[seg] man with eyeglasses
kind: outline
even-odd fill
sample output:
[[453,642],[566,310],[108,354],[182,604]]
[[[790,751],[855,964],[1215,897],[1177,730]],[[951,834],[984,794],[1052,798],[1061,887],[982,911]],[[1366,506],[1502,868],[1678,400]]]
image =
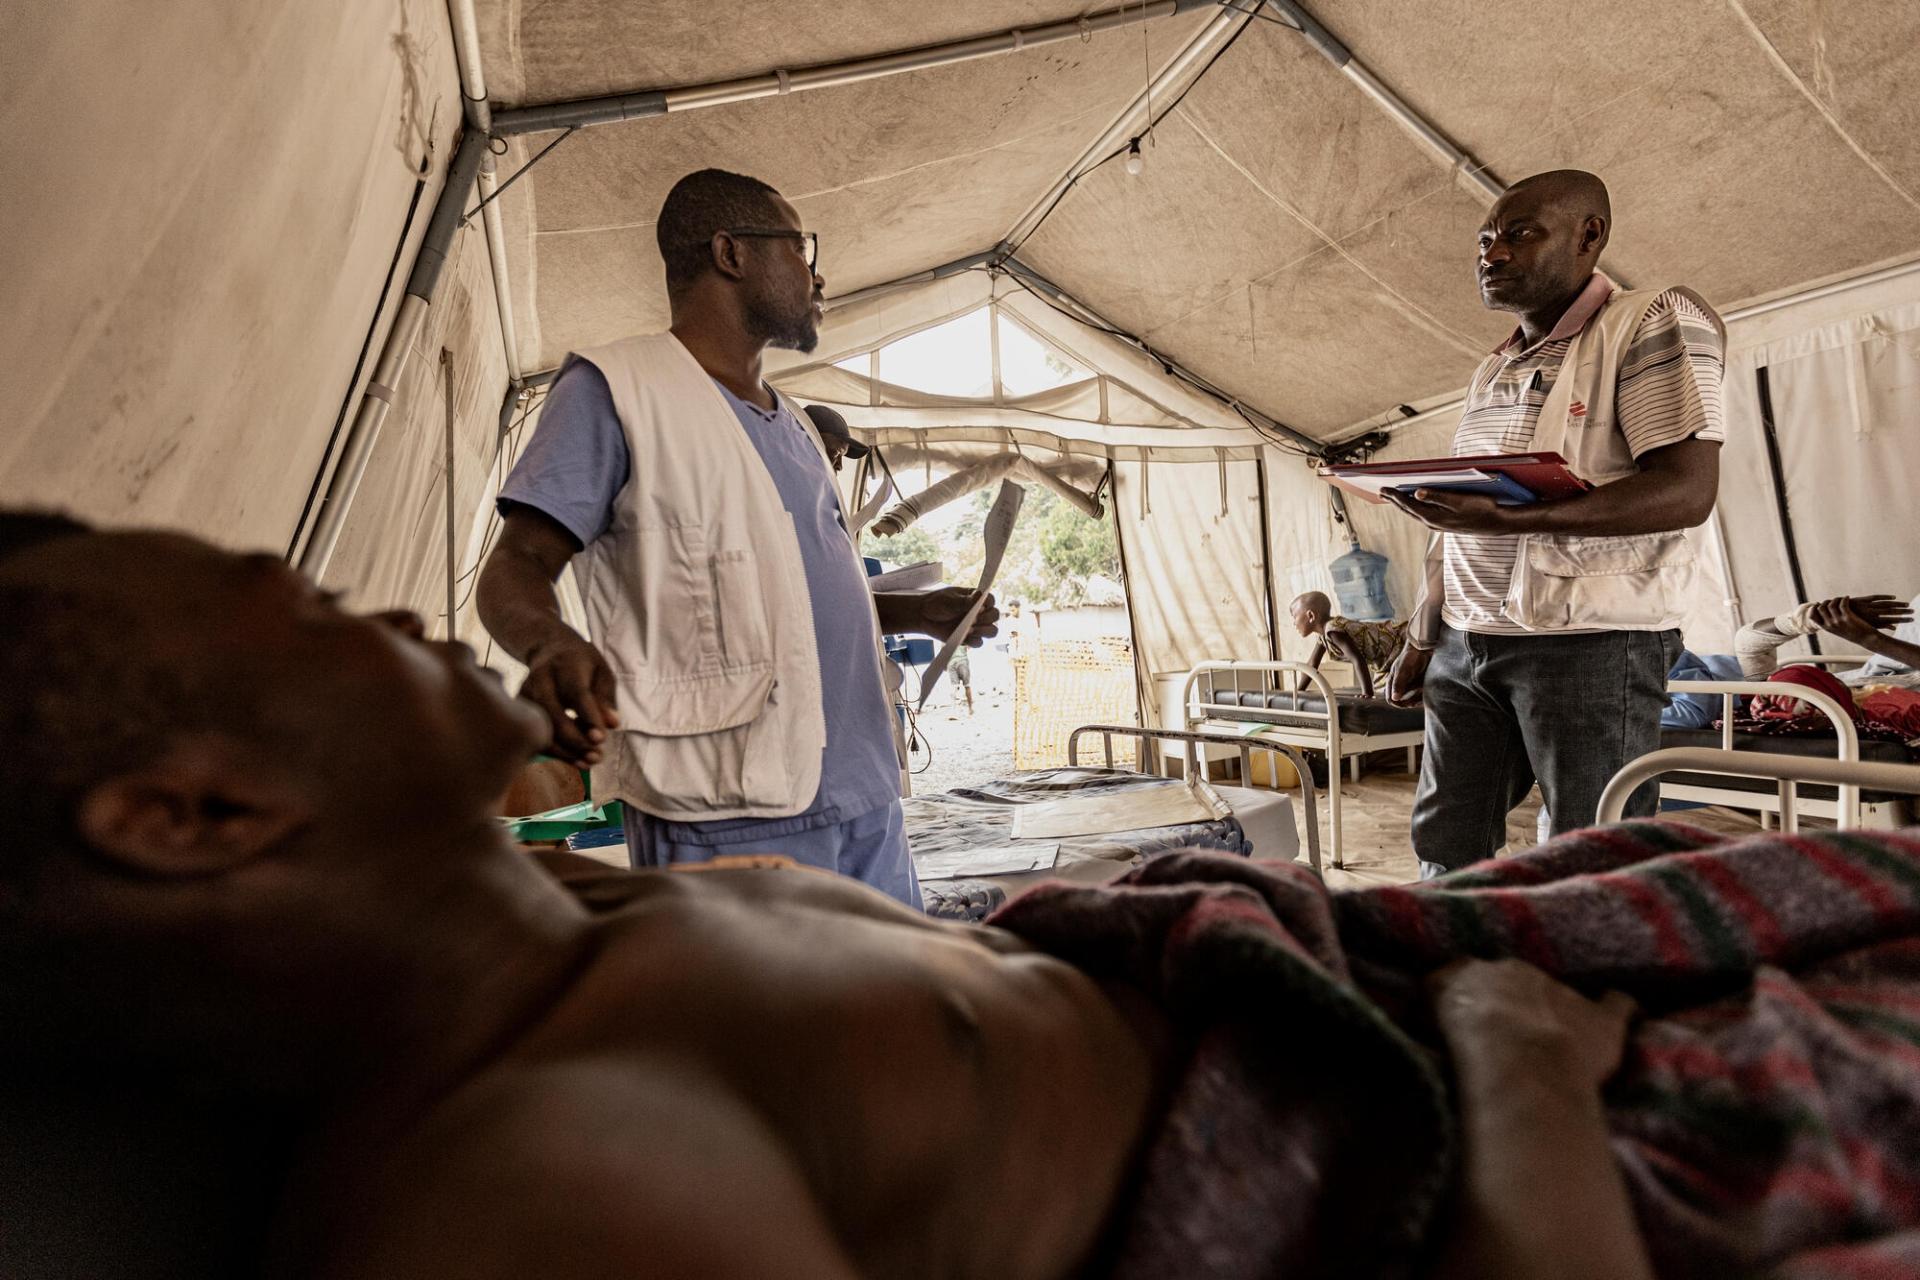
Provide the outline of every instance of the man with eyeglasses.
[[[767,347],[813,351],[823,311],[817,237],[773,187],[753,178],[708,168],[685,176],[670,191],[655,224],[673,318],[669,331],[569,354],[543,408],[538,429],[499,494],[503,530],[478,583],[480,617],[498,642],[529,669],[521,694],[548,713],[554,755],[593,770],[594,796],[626,803],[628,856],[636,868],[702,862],[724,855],[779,854],[855,877],[917,908],[921,903],[903,832],[894,714],[883,684],[880,632],[950,635],[974,601],[962,588],[902,597],[870,593],[817,429],[762,379]],[[554,583],[572,563],[593,637],[581,636],[563,621]],[[998,615],[989,598],[971,627],[970,644],[994,635]]]

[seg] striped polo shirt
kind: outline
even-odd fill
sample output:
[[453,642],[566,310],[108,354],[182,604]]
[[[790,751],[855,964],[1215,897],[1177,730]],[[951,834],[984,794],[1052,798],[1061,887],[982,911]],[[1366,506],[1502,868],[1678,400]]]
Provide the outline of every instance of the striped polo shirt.
[[[1657,296],[1630,342],[1616,387],[1616,420],[1633,457],[1692,438],[1725,440],[1721,390],[1724,357],[1722,340],[1710,319],[1686,295],[1672,289]],[[1462,420],[1453,441],[1454,456],[1528,452],[1541,410],[1562,369],[1572,339],[1586,326],[1617,286],[1598,272],[1546,339],[1525,350],[1518,330],[1478,367],[1468,388]],[[1518,552],[1518,536],[1447,533],[1444,538],[1444,623],[1457,629],[1488,634],[1528,634],[1527,630],[1506,618],[1504,608]]]

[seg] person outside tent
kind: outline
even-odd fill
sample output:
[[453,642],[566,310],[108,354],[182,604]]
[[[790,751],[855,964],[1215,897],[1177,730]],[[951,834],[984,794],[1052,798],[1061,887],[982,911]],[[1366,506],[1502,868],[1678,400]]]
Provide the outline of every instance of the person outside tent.
[[945,673],[950,687],[950,700],[957,707],[963,699],[969,716],[974,713],[974,699],[969,658],[965,649],[955,649]]
[[[1684,530],[1706,521],[1718,490],[1724,329],[1711,307],[1686,288],[1626,292],[1598,269],[1613,224],[1606,187],[1591,173],[1562,169],[1517,182],[1493,205],[1478,235],[1477,273],[1484,306],[1518,315],[1518,329],[1472,374],[1453,454],[1559,452],[1592,490],[1558,500],[1503,507],[1486,495],[1420,490],[1388,497],[1431,529],[1422,596],[1388,686],[1393,700],[1426,704],[1425,755],[1412,818],[1412,842],[1426,876],[1492,856],[1505,841],[1505,818],[1538,780],[1557,834],[1591,824],[1604,785],[1628,761],[1658,748],[1667,674],[1681,650],[1679,624],[1691,597],[1692,551]],[[1651,784],[1636,791],[1625,810],[1631,817],[1653,813],[1658,790]]]
[[[1364,698],[1375,698],[1375,672],[1384,681],[1405,642],[1407,626],[1404,622],[1360,622],[1335,614],[1331,600],[1324,592],[1312,591],[1296,596],[1288,610],[1298,634],[1317,641],[1307,664],[1317,670],[1328,653],[1352,666]],[[1302,676],[1302,689],[1307,684]]]
[[871,447],[855,439],[843,416],[827,405],[812,404],[805,406],[804,411],[815,427],[831,467],[837,473],[841,470],[845,459],[858,460],[867,456]]
[[[628,851],[634,866],[658,866],[769,852],[854,876],[918,908],[899,800],[900,765],[882,673],[879,630],[948,635],[974,600],[963,588],[911,595],[870,594],[820,437],[761,377],[767,347],[813,350],[823,312],[816,237],[774,188],[753,178],[708,168],[676,182],[655,220],[673,321],[669,330],[569,355],[553,388],[534,437],[500,492],[503,531],[478,584],[481,619],[504,648],[529,668],[521,693],[548,713],[554,755],[594,768],[595,797],[626,802]],[[563,622],[553,583],[571,561],[587,607],[591,641]],[[997,614],[989,600],[974,624],[971,643],[993,635]]]

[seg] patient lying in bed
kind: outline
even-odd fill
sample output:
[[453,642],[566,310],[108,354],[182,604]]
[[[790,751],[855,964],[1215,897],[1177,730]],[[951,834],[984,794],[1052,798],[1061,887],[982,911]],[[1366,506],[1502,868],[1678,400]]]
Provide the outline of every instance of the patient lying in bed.
[[[1819,959],[1915,928],[1920,882],[1912,843],[1804,852],[1854,914],[1801,920],[1797,885],[1741,884],[1727,853],[1725,901],[1758,914],[1746,936],[1699,924],[1702,872],[1673,885],[1669,857],[1630,877],[1619,865],[1669,846],[1600,841],[1615,861],[1571,894],[1527,887],[1585,868],[1560,844],[1499,870],[1515,879],[1333,899],[1289,869],[1181,854],[1149,862],[1130,887],[1045,892],[1013,903],[996,929],[934,923],[852,883],[805,872],[591,873],[570,887],[510,846],[489,813],[546,728],[455,646],[423,643],[417,619],[350,617],[271,556],[237,557],[166,534],[93,534],[58,524],[0,515],[0,727],[11,830],[0,854],[0,1071],[14,1096],[92,1070],[272,1118],[286,1144],[260,1143],[261,1222],[230,1225],[239,1273],[311,1276],[957,1277],[1649,1274],[1648,1243],[1673,1273],[1739,1246],[1758,1198],[1689,1145],[1725,1140],[1685,1119],[1664,1148],[1601,1103],[1628,1025],[1625,999],[1589,1000],[1519,961],[1444,968],[1450,954],[1519,955],[1600,991],[1615,985],[1728,1024],[1756,966]],[[1882,1063],[1878,1135],[1846,1126],[1854,1111],[1792,1077],[1876,1172],[1871,1206],[1831,1191],[1781,1229],[1750,1232],[1759,1264],[1920,1223],[1910,1170],[1915,1087],[1893,1046],[1799,1065]],[[1675,1237],[1649,1188],[1671,1173],[1697,1198],[1693,1240]],[[1605,916],[1588,948],[1558,906],[1573,901]],[[95,1205],[43,1196],[42,1212],[98,1223]],[[19,1277],[47,1258],[6,1258],[14,1222],[0,1237],[0,1272]],[[212,1109],[194,1150],[233,1150]],[[1660,1070],[1697,1062],[1668,1038]],[[1772,845],[1766,874],[1794,874]]]

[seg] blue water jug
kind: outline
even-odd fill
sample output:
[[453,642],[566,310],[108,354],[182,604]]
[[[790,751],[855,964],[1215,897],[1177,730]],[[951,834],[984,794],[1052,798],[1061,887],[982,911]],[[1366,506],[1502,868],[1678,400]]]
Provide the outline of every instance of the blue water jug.
[[1393,615],[1387,584],[1388,558],[1355,545],[1329,564],[1338,608],[1341,614],[1356,621],[1379,621],[1391,619]]

